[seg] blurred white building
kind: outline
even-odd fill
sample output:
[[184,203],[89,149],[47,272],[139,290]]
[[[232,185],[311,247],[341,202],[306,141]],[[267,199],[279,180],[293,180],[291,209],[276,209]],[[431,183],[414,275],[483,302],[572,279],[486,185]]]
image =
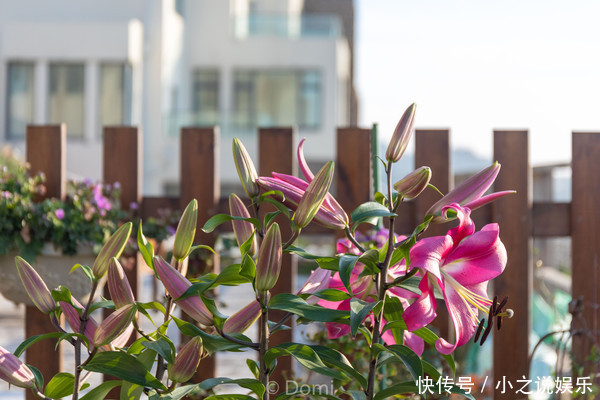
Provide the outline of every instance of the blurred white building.
[[241,137],[252,154],[256,157],[256,126],[297,126],[300,134],[308,138],[306,149],[314,162],[333,158],[335,128],[356,122],[356,99],[352,82],[353,0],[64,0],[0,0],[0,114],[1,140],[23,148],[26,125],[66,122],[68,126],[68,169],[76,175],[94,178],[101,177],[101,127],[105,125],[140,125],[144,134],[144,194],[176,193],[179,170],[179,127],[219,125],[221,129],[221,175],[225,184],[235,181],[235,173],[231,163],[230,144],[234,136]]

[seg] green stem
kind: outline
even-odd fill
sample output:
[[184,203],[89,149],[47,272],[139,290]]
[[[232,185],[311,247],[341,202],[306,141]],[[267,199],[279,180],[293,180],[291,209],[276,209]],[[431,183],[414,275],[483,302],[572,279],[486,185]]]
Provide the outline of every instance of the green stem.
[[[81,337],[77,337],[74,345],[75,359],[74,382],[73,400],[78,400],[80,383],[80,377],[82,369],[81,356]],[[88,320],[90,306],[92,303],[95,296],[96,291],[98,287],[98,280],[94,279],[89,297],[86,305],[82,312],[80,319],[81,323],[80,324],[79,334],[82,335],[84,334],[86,325]],[[89,360],[89,357],[86,361],[86,364]]]
[[361,253],[365,253],[367,251],[366,250],[356,239],[352,233],[349,227],[346,227],[345,229],[345,233],[347,237],[361,252]]
[[[268,352],[269,337],[268,314],[268,309],[265,303],[263,306],[260,318],[259,325],[259,349],[258,347],[259,355],[259,379],[263,384],[266,389],[262,400],[269,400],[269,378],[270,372],[266,366],[265,357],[267,350]],[[264,294],[263,298],[266,302],[269,296],[269,292],[267,290]]]
[[295,229],[290,239],[283,245],[282,250],[285,250],[295,242],[299,235],[301,230],[299,229]]
[[[394,217],[389,217],[389,232],[387,252],[384,260],[380,267],[380,270],[376,277],[378,296],[378,301],[382,302],[380,314],[374,316],[374,322],[373,326],[371,350],[369,366],[368,385],[365,393],[367,400],[372,400],[375,393],[375,378],[377,366],[377,358],[374,351],[375,344],[379,344],[381,334],[380,332],[384,309],[384,305],[387,288],[386,281],[387,273],[394,249],[394,243],[395,239],[394,232]],[[392,212],[394,204],[392,204],[391,175],[392,164],[390,162],[386,171],[389,203],[388,209]]]

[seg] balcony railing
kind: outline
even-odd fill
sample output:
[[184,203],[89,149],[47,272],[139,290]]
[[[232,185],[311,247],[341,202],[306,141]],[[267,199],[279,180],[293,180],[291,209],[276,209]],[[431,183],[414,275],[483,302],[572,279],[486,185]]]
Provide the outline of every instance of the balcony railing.
[[248,14],[244,14],[232,15],[234,34],[236,38],[241,39],[252,37],[271,37],[294,38],[325,37],[337,37],[341,35],[341,23],[338,17],[333,15],[294,15],[259,13],[252,13]]

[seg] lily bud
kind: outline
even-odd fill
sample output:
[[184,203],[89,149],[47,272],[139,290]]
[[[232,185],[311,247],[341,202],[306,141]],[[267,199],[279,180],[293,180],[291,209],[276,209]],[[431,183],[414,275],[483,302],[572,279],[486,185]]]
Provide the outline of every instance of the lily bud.
[[0,378],[11,385],[23,388],[31,389],[35,389],[35,376],[29,367],[28,367],[15,356],[6,349],[0,346]]
[[398,193],[401,196],[405,199],[415,199],[428,185],[432,175],[431,168],[424,166],[415,170],[407,175],[399,181],[394,184],[394,188]]
[[277,223],[273,223],[267,231],[259,250],[256,265],[256,273],[255,284],[256,290],[263,292],[273,288],[277,281],[280,273],[282,258],[282,248],[280,228]]
[[415,112],[416,110],[416,104],[412,103],[405,111],[398,123],[388,146],[386,153],[386,158],[388,162],[396,162],[400,160],[404,153],[407,147],[413,132]]
[[107,272],[109,262],[112,257],[119,258],[130,236],[132,228],[132,222],[127,222],[117,229],[117,231],[109,238],[100,251],[93,265],[92,270],[95,279],[98,280],[102,278]]
[[111,343],[111,342],[124,333],[132,322],[136,315],[137,309],[135,305],[130,304],[116,310],[107,317],[100,325],[96,331],[93,342],[96,347]]
[[56,309],[56,303],[53,298],[50,291],[44,281],[31,265],[21,257],[18,256],[14,259],[19,276],[28,295],[36,307],[44,314],[48,314]]
[[185,344],[175,357],[174,362],[169,372],[169,378],[174,382],[186,382],[192,378],[198,367],[201,359],[203,347],[201,338],[199,336],[195,336]]
[[484,196],[483,195],[490,187],[495,180],[500,170],[501,166],[497,161],[495,163],[467,179],[456,187],[437,202],[427,211],[426,215],[431,215],[435,216],[434,221],[438,222],[450,220],[441,217],[441,212],[444,207],[454,203],[457,203],[472,210],[480,207],[508,194],[517,193],[513,190],[492,193]]
[[[78,333],[80,332],[81,320],[79,312],[70,304],[66,302],[60,301],[59,303],[64,316],[67,322],[73,331],[73,332]],[[85,337],[89,340],[90,344],[93,344],[95,334],[98,328],[97,322],[92,318],[89,315],[86,324],[85,329],[83,333]]]
[[[305,283],[302,287],[298,292],[298,294],[311,294],[324,289],[328,288],[331,277],[331,272],[319,267],[312,271],[309,277]],[[316,304],[319,300],[319,298],[315,296],[311,296],[306,299],[307,304]]]
[[[163,259],[155,255],[154,260],[154,265],[158,276],[168,292],[173,299],[177,299],[182,296],[192,284],[178,271]],[[193,295],[180,300],[175,301],[183,311],[196,321],[204,325],[209,326],[213,324],[213,318],[211,313],[198,295]]]
[[110,259],[108,269],[108,275],[107,284],[110,295],[117,309],[127,305],[134,304],[135,300],[132,290],[126,275],[119,261],[114,257]]
[[259,192],[259,187],[256,181],[258,177],[254,164],[243,144],[238,138],[234,138],[232,147],[233,149],[233,155],[234,161],[239,178],[243,188],[248,197],[251,198],[255,197]]
[[294,222],[298,228],[305,228],[312,220],[315,217],[327,195],[333,179],[334,169],[334,162],[330,161],[322,168],[308,186],[299,203],[293,218]]
[[262,312],[261,306],[259,302],[253,299],[252,302],[228,318],[225,322],[223,328],[223,332],[227,334],[236,333],[242,333],[252,326],[260,316]]
[[[254,232],[254,227],[250,222],[239,220],[233,220],[232,223],[235,236],[239,247],[241,247],[243,243],[247,241]],[[236,195],[232,193],[229,197],[229,202],[230,212],[232,216],[247,218],[251,217],[243,201]],[[258,246],[256,235],[255,235],[249,250],[248,252],[250,255],[254,255]]]
[[173,255],[177,260],[181,261],[188,256],[195,237],[198,214],[198,203],[196,199],[193,199],[186,208],[179,222],[175,236],[173,251]]

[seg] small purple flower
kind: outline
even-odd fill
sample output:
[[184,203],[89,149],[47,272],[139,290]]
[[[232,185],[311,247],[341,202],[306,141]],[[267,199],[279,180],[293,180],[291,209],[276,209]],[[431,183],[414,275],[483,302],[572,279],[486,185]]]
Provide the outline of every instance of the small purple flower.
[[55,210],[55,216],[60,220],[62,220],[65,216],[65,212],[62,208],[58,208],[60,209]]
[[92,182],[90,178],[85,178],[84,180],[84,184],[87,186],[91,186]]
[[131,202],[129,206],[131,210],[138,210],[139,206],[137,202]]
[[119,190],[121,187],[120,181],[119,183],[118,181],[114,183],[114,189]]
[[9,198],[11,197],[11,193],[8,191],[4,191],[3,193],[3,197],[5,198]]
[[168,233],[170,234],[168,235],[174,235],[176,233],[176,229],[175,228],[171,226],[167,226],[167,228],[166,228]]

